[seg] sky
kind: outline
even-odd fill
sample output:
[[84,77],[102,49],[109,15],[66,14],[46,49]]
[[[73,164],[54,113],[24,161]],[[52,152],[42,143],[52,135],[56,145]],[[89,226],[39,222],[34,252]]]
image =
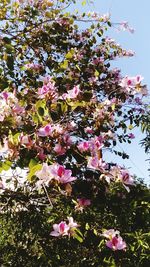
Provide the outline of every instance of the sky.
[[[111,15],[111,21],[115,23],[124,21],[128,21],[131,27],[133,27],[135,30],[134,34],[129,33],[124,31],[120,32],[113,28],[109,33],[109,37],[113,38],[120,44],[125,48],[133,50],[135,52],[135,56],[131,58],[120,59],[116,62],[116,66],[122,70],[122,74],[132,76],[140,74],[144,77],[144,84],[147,84],[150,93],[150,34],[149,30],[150,20],[150,0],[144,0],[140,1],[134,0],[93,0],[94,4],[90,4],[83,7],[81,7],[81,0],[75,5],[78,10],[95,11],[103,15],[109,12]],[[114,161],[127,167],[128,167],[131,172],[141,178],[144,178],[144,181],[149,184],[150,180],[148,169],[150,165],[146,160],[148,157],[145,153],[143,148],[138,143],[145,137],[141,134],[140,130],[135,130],[137,131],[132,131],[136,137],[133,141],[131,145],[120,145],[120,149],[128,153],[130,157],[129,160],[121,160],[110,154],[106,154],[106,158],[109,158],[109,161]],[[148,97],[148,102],[150,99],[150,97]]]

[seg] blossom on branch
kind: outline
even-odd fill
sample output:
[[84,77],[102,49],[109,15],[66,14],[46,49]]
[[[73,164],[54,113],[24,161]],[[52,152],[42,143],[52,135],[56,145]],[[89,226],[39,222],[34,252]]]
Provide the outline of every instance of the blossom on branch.
[[73,236],[78,226],[79,225],[75,222],[74,221],[72,217],[68,217],[68,224],[64,221],[63,221],[58,224],[54,224],[53,226],[53,230],[50,234],[50,235],[55,237],[68,235],[69,236]]
[[120,237],[120,232],[116,230],[112,229],[108,229],[110,230],[106,230],[102,233],[102,237],[103,236],[108,239],[106,242],[106,246],[110,248],[115,251],[118,250],[124,250],[126,249],[126,245],[125,240],[124,242],[121,236]]

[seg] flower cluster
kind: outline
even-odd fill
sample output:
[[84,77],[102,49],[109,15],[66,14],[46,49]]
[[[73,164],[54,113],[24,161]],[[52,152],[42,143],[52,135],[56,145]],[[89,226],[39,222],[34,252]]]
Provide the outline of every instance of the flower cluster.
[[75,86],[72,88],[74,89],[68,90],[68,92],[63,94],[61,98],[60,96],[60,99],[65,99],[63,100],[68,99],[76,99],[80,92],[80,90],[79,85]]
[[53,102],[57,101],[58,98],[57,89],[56,89],[54,80],[51,78],[53,77],[47,76],[43,79],[43,86],[39,88],[37,93],[39,97],[39,98],[44,99],[42,98],[47,98],[51,100]]
[[64,166],[57,164],[59,163],[55,163],[52,165],[47,165],[47,163],[43,163],[41,170],[36,172],[36,175],[38,178],[39,179],[36,184],[37,187],[41,187],[42,184],[49,186],[50,182],[53,180],[60,184],[66,184],[71,182],[77,179],[77,178],[72,176],[72,171],[67,169],[66,170]]
[[126,92],[132,95],[138,94],[139,93],[143,95],[147,95],[148,93],[146,86],[142,86],[141,83],[141,82],[143,79],[144,78],[140,75],[136,75],[138,76],[132,77],[127,76],[125,77],[121,80],[120,85],[123,89]]
[[118,250],[126,250],[126,245],[125,240],[124,242],[121,236],[120,237],[120,232],[116,230],[112,229],[108,229],[110,230],[105,230],[102,235],[103,236],[107,239],[109,239],[106,242],[106,246],[115,251]]
[[4,91],[1,93],[0,94],[0,120],[1,122],[5,120],[4,119],[8,117],[13,115],[13,114],[15,115],[22,114],[22,113],[24,110],[24,108],[23,108],[19,105],[18,100],[15,95],[15,94],[10,92]]
[[25,65],[25,68],[28,70],[32,70],[37,72],[41,70],[42,68],[43,70],[43,66],[41,64],[35,63],[29,63]]
[[[106,36],[106,29],[111,26],[109,14],[101,15],[96,12],[89,12],[81,15],[77,12],[72,16],[65,10],[70,2],[76,2],[67,0],[59,1],[47,1],[20,0],[3,16],[9,19],[7,23],[2,23],[0,42],[2,42],[2,57],[3,63],[2,76],[5,72],[7,77],[1,77],[1,83],[4,90],[0,95],[0,122],[1,126],[0,145],[2,162],[0,166],[3,169],[18,166],[29,171],[22,180],[12,174],[10,179],[0,178],[0,188],[2,192],[6,190],[14,191],[21,187],[26,187],[23,192],[29,192],[29,198],[35,194],[35,198],[39,197],[45,200],[45,194],[51,204],[50,196],[60,211],[65,204],[67,214],[72,206],[73,212],[87,210],[92,203],[93,210],[90,216],[95,212],[95,203],[99,203],[99,197],[102,192],[106,192],[109,185],[113,187],[115,194],[123,194],[118,191],[119,185],[124,186],[127,191],[134,185],[133,176],[124,168],[109,162],[105,162],[103,155],[104,149],[109,149],[113,150],[118,141],[125,140],[131,142],[135,135],[127,132],[129,122],[134,128],[134,123],[138,125],[138,117],[143,111],[142,97],[148,94],[146,86],[142,84],[144,78],[140,75],[132,77],[128,76],[122,77],[121,71],[116,68],[111,68],[110,62],[118,57],[133,56],[133,52],[124,49],[113,39]],[[79,230],[77,229],[79,225],[70,216],[67,220],[53,225],[53,231],[49,234],[56,237],[69,236],[75,236]],[[118,231],[111,229],[104,232],[103,235],[107,240],[105,245],[113,250],[126,250],[126,245]],[[79,21],[93,22],[90,28],[80,31],[78,27]],[[126,21],[120,24],[120,29],[133,32]],[[53,205],[52,206],[51,222],[57,217],[57,212],[53,210]],[[12,32],[12,21],[15,28]],[[70,205],[74,200],[75,207]],[[82,214],[76,213],[79,219]],[[128,112],[126,108],[127,104],[130,108]],[[12,13],[13,20],[9,21]],[[65,196],[69,196],[65,202]]]
[[75,222],[74,221],[72,217],[68,217],[68,223],[67,223],[64,221],[62,221],[58,224],[54,224],[53,227],[53,231],[49,234],[52,236],[56,237],[68,235],[68,236],[72,236],[74,235],[76,230],[78,226],[79,225]]
[[80,211],[83,212],[83,210],[87,207],[91,205],[91,200],[89,199],[84,198],[81,198],[77,199],[77,200],[75,208],[76,211]]
[[110,170],[110,171],[107,172],[107,171],[102,174],[101,177],[102,178],[104,177],[109,184],[112,181],[117,182],[121,182],[127,190],[127,191],[131,191],[129,190],[129,186],[135,185],[134,184],[134,180],[132,175],[130,175],[129,171],[119,166],[112,166]]

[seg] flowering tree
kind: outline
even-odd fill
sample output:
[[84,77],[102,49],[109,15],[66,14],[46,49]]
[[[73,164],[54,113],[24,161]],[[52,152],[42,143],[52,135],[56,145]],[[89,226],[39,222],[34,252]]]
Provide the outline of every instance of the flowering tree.
[[[1,91],[0,96],[0,109],[1,175],[0,185],[1,195],[1,213],[3,225],[6,225],[7,217],[10,213],[15,232],[16,223],[20,225],[22,238],[18,243],[12,241],[12,254],[5,250],[4,239],[1,243],[4,253],[1,259],[2,263],[10,262],[10,266],[17,266],[26,262],[26,257],[32,259],[27,266],[97,266],[121,266],[125,264],[130,267],[139,262],[137,254],[142,251],[144,256],[141,260],[142,265],[147,247],[144,237],[139,251],[134,248],[134,234],[130,240],[129,236],[138,229],[134,224],[134,219],[125,218],[127,212],[130,217],[135,207],[131,205],[129,211],[127,205],[129,199],[133,201],[136,192],[139,188],[128,170],[114,162],[104,161],[103,152],[109,150],[125,158],[129,156],[117,150],[115,145],[119,142],[130,142],[134,136],[131,132],[132,127],[139,125],[140,116],[144,111],[141,98],[147,94],[146,86],[141,84],[143,79],[141,75],[133,77],[127,76],[123,77],[119,69],[111,67],[111,61],[119,57],[132,56],[134,52],[123,49],[112,39],[106,36],[105,32],[112,24],[108,15],[101,16],[91,12],[81,14],[77,11],[71,14],[67,9],[73,1],[69,0],[45,1],[6,1],[0,1],[1,9],[0,14],[1,20],[0,59],[1,63],[0,76]],[[131,31],[127,23],[120,23],[117,27]],[[130,265],[129,251],[134,251],[135,255]],[[86,29],[81,29],[78,23],[87,23]],[[120,202],[119,215],[115,205]],[[78,251],[83,253],[79,258]],[[16,261],[14,254],[19,256]],[[8,224],[9,233],[11,223]],[[21,169],[22,173],[18,174]]]

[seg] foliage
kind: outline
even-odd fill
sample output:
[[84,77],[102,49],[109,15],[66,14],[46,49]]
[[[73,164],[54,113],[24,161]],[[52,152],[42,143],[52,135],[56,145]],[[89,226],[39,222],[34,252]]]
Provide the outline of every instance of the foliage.
[[[66,217],[74,208],[74,204],[71,200],[71,196],[67,198],[62,196],[54,202],[55,208],[51,209],[45,200],[42,206],[42,196],[38,196],[38,206],[33,205],[34,202],[30,200],[22,194],[17,193],[13,195],[13,200],[10,198],[10,193],[5,193],[5,196],[0,196],[3,203],[3,214],[1,214],[0,243],[0,248],[1,252],[0,261],[4,266],[54,266],[75,266],[73,267],[84,266],[137,266],[144,267],[149,266],[149,200],[149,191],[142,182],[137,182],[136,187],[133,187],[130,193],[125,192],[120,192],[120,187],[116,188],[112,188],[110,192],[104,192],[104,186],[97,181],[97,185],[99,189],[98,196],[93,198],[91,207],[85,209],[84,213],[74,210],[73,214],[76,220],[80,222],[82,235],[80,241],[66,237],[54,239],[50,235],[50,224]],[[126,251],[112,251],[105,246],[104,238],[101,235],[103,229],[112,228],[119,229],[128,245]],[[14,206],[14,201],[15,198],[16,210],[12,213],[9,208]],[[27,209],[19,211],[21,205]]]
[[142,116],[141,121],[141,125],[142,133],[143,131],[146,135],[146,136],[141,142],[141,143],[145,148],[145,152],[148,153],[150,152],[150,115],[148,111],[146,114]]
[[[134,178],[125,168],[111,162],[105,162],[103,158],[103,152],[109,150],[125,159],[129,156],[117,150],[117,143],[126,142],[130,143],[134,137],[131,130],[138,125],[145,108],[141,98],[147,94],[146,86],[142,84],[143,77],[139,75],[122,77],[120,70],[111,67],[111,62],[119,57],[132,56],[133,51],[127,51],[106,35],[107,30],[113,25],[108,15],[101,16],[92,12],[80,14],[76,11],[71,13],[68,8],[76,2],[65,0],[51,1],[45,0],[9,1],[0,1],[1,8],[0,15],[1,19],[0,60],[1,64],[0,73],[0,129],[1,159],[0,167],[1,175],[0,185],[1,195],[1,235],[0,244],[2,253],[0,258],[2,266],[131,266],[146,266],[149,261],[147,254],[148,248],[148,200],[149,190],[141,183],[135,183]],[[118,28],[133,31],[127,23],[119,23]],[[85,29],[80,27],[80,23],[87,23]],[[18,169],[24,173],[19,175]],[[82,7],[87,3],[83,0]]]

